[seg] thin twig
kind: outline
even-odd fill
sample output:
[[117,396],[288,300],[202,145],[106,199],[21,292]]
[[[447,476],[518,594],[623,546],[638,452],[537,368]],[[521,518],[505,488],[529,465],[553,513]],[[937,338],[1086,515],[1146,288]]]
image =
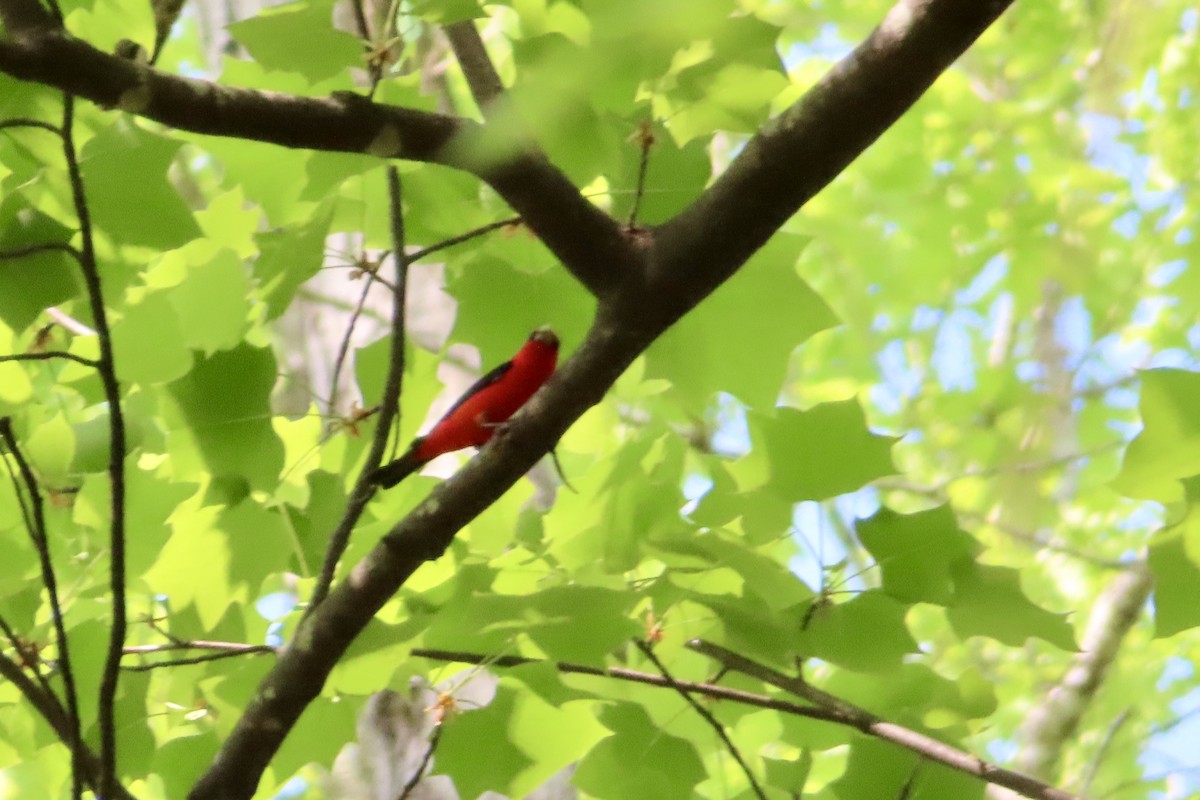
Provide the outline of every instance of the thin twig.
[[56,323],[68,331],[78,336],[96,336],[96,331],[62,311],[56,307],[50,306],[45,309],[45,313]]
[[42,352],[0,355],[0,363],[14,361],[31,361],[50,360],[58,358],[70,360],[94,368],[98,368],[101,362],[64,351],[44,351]]
[[635,135],[641,151],[635,195],[627,226],[631,230],[635,228],[645,190],[645,184],[648,171],[649,153],[655,141],[654,133],[648,121],[641,124]]
[[905,748],[924,758],[976,777],[991,784],[1004,787],[1036,800],[1083,800],[1079,796],[1047,784],[1029,775],[996,766],[975,756],[908,728],[885,721],[869,712],[808,684],[802,677],[786,675],[718,645],[697,639],[686,643],[688,648],[707,656],[728,668],[794,694],[837,715],[840,723],[856,729],[865,734]]
[[76,686],[69,651],[68,640],[46,528],[44,505],[37,480],[22,452],[13,431],[10,418],[4,416],[0,421],[0,435],[17,467],[26,490],[30,512],[28,532],[38,556],[42,580],[50,607],[58,653],[58,666],[64,685],[70,737],[67,743],[72,753],[73,797],[82,797],[83,767],[81,749],[81,727]]
[[19,128],[36,128],[48,131],[56,135],[61,136],[61,131],[59,127],[47,122],[30,118],[10,118],[0,122],[0,130]]
[[44,252],[64,252],[82,265],[84,255],[80,250],[65,242],[47,242],[18,247],[0,251],[0,260],[17,259]]
[[251,653],[277,653],[277,648],[270,645],[261,645],[233,642],[198,640],[179,640],[172,639],[169,644],[161,645],[138,645],[126,646],[123,650],[124,655],[142,655],[165,652],[177,652],[183,650],[201,650],[227,652],[238,654]]
[[[19,664],[0,654],[0,676],[12,683],[22,695],[34,708],[61,739],[66,740],[69,735],[69,725],[66,713],[54,694],[43,690],[29,678]],[[81,747],[88,782],[94,789],[98,787],[99,759],[84,743]],[[136,800],[123,786],[118,786],[116,793],[110,796],[115,800]]]
[[378,489],[369,477],[381,463],[390,435],[393,422],[398,420],[404,368],[405,334],[405,313],[408,259],[404,254],[405,233],[403,220],[402,189],[398,170],[392,165],[387,171],[394,259],[396,264],[396,289],[393,293],[392,330],[388,371],[375,432],[370,449],[341,519],[329,539],[322,568],[305,614],[305,619],[318,607],[328,594],[336,573],[337,566],[348,545],[350,535],[367,504]]
[[429,740],[429,746],[424,755],[420,764],[403,789],[397,800],[407,800],[412,792],[420,782],[429,763],[440,741],[443,724],[439,722],[434,727]]
[[27,653],[31,644],[22,639],[6,618],[0,615],[0,630],[5,636],[23,665],[28,668],[46,696],[54,699],[55,703],[59,705],[61,711],[61,703],[46,677],[40,669],[40,659],[31,663]]
[[523,220],[518,215],[507,219],[489,223],[462,234],[449,238],[430,246],[415,251],[407,256],[408,263],[415,263],[436,252],[458,245],[496,230],[520,224]]
[[347,357],[354,330],[361,315],[371,288],[375,280],[374,273],[368,271],[363,289],[349,319],[334,362],[330,386],[330,394],[326,409],[327,413],[335,418],[338,414],[336,404],[338,397],[338,385],[342,368]]
[[1115,739],[1118,732],[1130,718],[1132,714],[1132,708],[1125,708],[1108,727],[1095,755],[1088,766],[1082,785],[1081,792],[1085,797],[1090,793],[1093,782],[1098,774],[1103,761]]
[[64,155],[81,237],[80,264],[99,345],[98,370],[109,410],[109,472],[111,503],[110,552],[110,588],[112,599],[112,621],[107,653],[99,689],[98,715],[101,743],[100,794],[105,797],[115,796],[118,790],[115,703],[120,671],[120,663],[127,625],[126,616],[125,513],[126,479],[124,469],[126,434],[119,384],[116,374],[114,352],[94,246],[91,219],[73,136],[74,96],[64,93],[62,131]]
[[264,646],[263,649],[247,649],[205,653],[201,655],[156,661],[134,665],[122,665],[121,669],[128,672],[145,672],[160,668],[191,665],[249,655],[256,655],[277,652],[274,648]]
[[[690,693],[776,711],[792,715],[831,722],[844,722],[840,716],[824,709],[805,706],[763,695],[707,683],[677,680],[672,683],[662,676],[621,667],[604,668],[565,662],[553,662],[555,669],[565,674],[576,674],[613,679],[664,688],[681,688]],[[426,648],[416,648],[411,651],[412,656],[440,661],[474,664],[485,664],[490,667],[511,668],[531,664],[547,663],[541,660],[517,656],[496,656]]]
[[691,694],[679,685],[662,662],[656,655],[648,643],[639,639],[634,639],[635,644],[683,699],[712,727],[724,744],[726,748],[742,770],[756,796],[762,800],[767,800],[766,795],[749,766],[723,726],[708,709],[704,708]]

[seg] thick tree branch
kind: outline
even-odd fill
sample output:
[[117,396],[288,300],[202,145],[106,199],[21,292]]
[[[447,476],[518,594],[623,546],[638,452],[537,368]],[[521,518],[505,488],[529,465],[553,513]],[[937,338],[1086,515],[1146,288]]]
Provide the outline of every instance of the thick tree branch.
[[602,308],[602,313],[582,345],[480,454],[449,480],[439,485],[423,503],[396,525],[300,625],[290,645],[261,684],[217,758],[189,795],[192,800],[251,798],[262,772],[306,706],[318,696],[328,675],[359,632],[423,562],[439,557],[461,528],[494,502],[552,448],[573,421],[603,398],[605,392],[654,336],[634,321],[612,316]]
[[[527,152],[477,170],[601,299],[599,316],[581,347],[483,452],[396,525],[299,627],[293,641],[259,687],[214,763],[191,791],[192,800],[232,800],[252,797],[260,776],[305,707],[318,696],[330,671],[374,615],[424,561],[439,558],[460,528],[470,522],[551,449],[572,422],[600,399],[625,368],[664,330],[736,270],[802,204],[873,141],[1008,5],[1006,1],[903,0],[871,39],[780,120],[752,142],[718,184],[665,230],[649,256],[653,267],[650,287],[634,279],[640,257],[612,220],[590,204],[574,201],[549,213],[545,205],[567,196],[562,175]],[[979,762],[968,755],[907,730],[929,752],[938,752],[972,774],[1008,779],[1041,797],[1063,800],[1072,796]],[[880,721],[870,726],[873,736],[896,727]]]
[[1139,565],[1120,574],[1111,581],[1096,600],[1081,642],[1081,650],[1059,684],[1043,699],[1031,707],[1020,735],[1020,747],[1016,760],[1019,768],[1039,777],[1050,778],[1060,760],[1064,746],[1071,741],[1084,713],[1090,708],[1095,695],[1116,658],[1122,643],[1141,615],[1153,585],[1153,575],[1145,566]]
[[[57,29],[36,28],[23,35],[0,40],[0,70],[15,77],[52,86],[105,107],[117,108],[176,128],[202,134],[233,137],[305,149],[366,154],[447,165],[473,173],[492,186],[584,286],[597,296],[609,296],[638,262],[638,256],[613,219],[582,196],[570,180],[544,158],[519,147],[500,159],[481,157],[482,150],[493,151],[494,138],[507,135],[453,116],[378,104],[348,92],[326,100],[238,88],[172,75],[105,53]],[[27,0],[0,0],[0,15]]]
[[801,697],[817,706],[836,712],[844,717],[844,723],[867,735],[889,742],[909,750],[924,758],[976,777],[991,784],[1011,789],[1021,795],[1038,800],[1082,800],[1078,796],[1044,783],[1028,775],[995,766],[975,756],[908,728],[885,721],[871,713],[808,684],[803,678],[786,675],[718,645],[702,640],[693,640],[686,646],[715,660],[727,669],[739,672]]
[[38,0],[8,0],[0,5],[0,20],[11,35],[19,35],[31,30],[46,29],[56,26],[56,20],[49,10]]
[[809,92],[756,135],[713,186],[658,232],[652,281],[667,287],[651,294],[671,294],[669,312],[677,316],[694,306],[758,250],[787,220],[889,128],[1012,2],[1005,0],[900,0],[870,37],[832,69]]

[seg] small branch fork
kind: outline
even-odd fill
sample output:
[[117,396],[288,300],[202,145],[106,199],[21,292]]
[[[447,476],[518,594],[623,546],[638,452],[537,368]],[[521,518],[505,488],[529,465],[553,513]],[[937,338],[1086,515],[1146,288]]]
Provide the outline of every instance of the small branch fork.
[[357,479],[342,517],[330,538],[318,579],[305,614],[306,618],[314,612],[326,598],[333,583],[338,564],[348,545],[350,536],[367,505],[378,488],[368,477],[382,462],[394,422],[398,421],[405,360],[405,315],[407,276],[409,259],[405,254],[402,187],[398,170],[393,166],[388,169],[389,202],[393,244],[392,253],[396,266],[395,289],[393,293],[391,344],[388,370],[376,428],[369,453]]

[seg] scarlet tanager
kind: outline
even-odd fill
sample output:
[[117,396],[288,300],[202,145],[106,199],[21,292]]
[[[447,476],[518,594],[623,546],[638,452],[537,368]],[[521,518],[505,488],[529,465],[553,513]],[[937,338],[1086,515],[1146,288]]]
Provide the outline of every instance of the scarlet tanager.
[[559,345],[558,337],[547,326],[534,331],[522,347],[511,360],[497,367],[476,381],[427,434],[414,440],[404,455],[375,471],[371,477],[375,483],[385,488],[393,486],[437,456],[472,446],[479,447],[491,440],[497,427],[506,421],[524,405],[555,370]]

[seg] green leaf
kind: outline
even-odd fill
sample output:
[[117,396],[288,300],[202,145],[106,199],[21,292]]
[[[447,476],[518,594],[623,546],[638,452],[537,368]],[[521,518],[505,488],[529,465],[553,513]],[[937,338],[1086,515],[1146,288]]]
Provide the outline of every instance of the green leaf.
[[[61,251],[48,251],[15,258],[0,258],[0,320],[18,333],[31,324],[45,308],[69,300],[78,294],[81,286],[78,275],[79,266],[72,257]],[[0,201],[0,251],[14,251],[30,246],[48,244],[66,244],[72,237],[73,231],[28,205],[22,195],[14,193]]]
[[974,557],[981,548],[972,537],[961,530],[949,506],[942,506],[926,511],[905,515],[898,514],[884,506],[872,518],[858,522],[856,529],[859,538],[881,568],[883,591],[906,603],[927,602],[945,605],[951,601],[954,586],[952,566],[961,559]]
[[324,260],[325,241],[332,215],[332,205],[326,205],[306,223],[288,232],[269,231],[256,235],[256,243],[261,254],[253,266],[253,274],[259,285],[259,292],[267,307],[267,320],[276,319],[287,309],[300,285],[317,273]]
[[1029,637],[1040,638],[1066,651],[1077,652],[1073,629],[1063,615],[1053,613],[1034,605],[1027,599],[1020,586],[1020,573],[1010,568],[980,565],[965,559],[951,567],[955,586],[954,597],[947,616],[956,633],[964,639],[974,636],[987,636],[1014,647],[1023,646]]
[[218,350],[231,349],[239,344],[248,325],[250,287],[245,268],[234,253],[228,250],[220,250],[211,262],[189,267],[185,281],[169,292],[170,302],[178,318],[178,324],[185,346],[210,354]]
[[[730,279],[655,342],[647,352],[647,377],[669,379],[690,412],[700,415],[718,391],[728,392],[754,408],[772,408],[780,393],[792,351],[813,334],[838,322],[822,299],[797,275],[795,265],[808,240],[800,236],[779,233]],[[763,309],[785,307],[787,314],[766,314]]]
[[1121,471],[1113,480],[1112,487],[1125,496],[1168,503],[1183,500],[1183,491],[1178,479],[1200,474],[1200,420],[1194,411],[1200,400],[1200,373],[1171,369],[1157,369],[1142,372],[1142,389],[1139,407],[1144,427],[1128,448]]
[[594,314],[595,300],[563,270],[556,268],[533,274],[518,270],[510,264],[486,255],[476,255],[449,270],[447,290],[457,299],[459,305],[453,337],[454,341],[469,343],[479,348],[484,370],[508,360],[526,340],[532,330],[544,325],[552,326],[562,341],[561,359],[566,357],[577,342],[581,341]]
[[812,768],[813,758],[811,751],[802,748],[798,757],[792,759],[763,757],[763,762],[765,769],[766,783],[770,785],[783,790],[793,796],[802,796],[809,772]]
[[[547,589],[528,598],[533,623],[528,630],[528,635],[551,659],[588,664],[602,665],[609,654],[640,632],[639,624],[627,616],[636,599],[627,592],[586,586],[566,586]],[[578,636],[580,630],[587,630],[588,636]]]
[[276,378],[275,361],[269,350],[255,348],[243,344],[236,348],[198,359],[192,371],[168,386],[209,469],[215,476],[244,478],[251,486],[267,490],[273,488],[283,464],[283,447],[271,426],[270,394]]
[[600,742],[581,761],[574,777],[575,785],[584,792],[601,800],[668,800],[694,797],[693,787],[705,777],[704,767],[691,743],[657,729],[641,707],[629,704],[618,704],[605,708],[599,715],[600,722],[615,734]]
[[[1148,558],[1148,566],[1155,578],[1154,601],[1155,637],[1164,638],[1200,625],[1200,603],[1196,603],[1196,590],[1200,583],[1200,510],[1194,504],[1189,507],[1186,517],[1178,523],[1157,533],[1151,541]],[[1194,486],[1195,479],[1187,482]]]
[[80,164],[90,209],[95,225],[121,244],[142,246],[166,251],[178,247],[200,235],[200,229],[191,213],[167,178],[167,172],[182,142],[141,129],[128,117],[117,117],[114,122],[102,130],[83,147]]
[[867,591],[844,603],[818,608],[813,615],[803,637],[804,648],[807,654],[851,669],[865,671],[879,671],[897,668],[905,656],[920,650],[905,625],[907,606],[878,591]]
[[[495,698],[486,708],[475,710],[465,710],[446,725],[438,749],[437,771],[451,776],[460,797],[476,797],[489,790],[505,793],[521,774],[535,766],[535,762],[513,743],[508,733],[510,724],[525,704],[537,701],[524,694],[518,694],[502,683],[498,688]],[[479,742],[489,742],[486,757],[481,757]]]
[[228,25],[228,32],[248,50],[257,62],[267,69],[297,72],[314,84],[335,76],[351,67],[363,67],[364,44],[356,37],[332,26],[332,3],[317,1],[311,2],[297,2],[261,11],[258,16]]
[[856,490],[875,479],[896,472],[890,456],[894,438],[872,434],[867,427],[863,412],[857,401],[853,400],[821,404],[807,411],[783,407],[775,409],[771,414],[752,413],[749,418],[754,445],[764,447],[770,467],[769,489],[789,502],[825,499]]
[[149,293],[138,302],[128,306],[122,319],[113,326],[112,333],[114,350],[122,355],[115,358],[118,377],[121,381],[139,383],[145,385],[174,381],[186,375],[192,366],[192,354],[186,344],[180,328],[180,320],[169,291]]
[[154,751],[155,771],[162,776],[167,797],[184,797],[210,764],[218,749],[220,741],[215,731],[207,730],[200,733],[178,736],[158,745]]

